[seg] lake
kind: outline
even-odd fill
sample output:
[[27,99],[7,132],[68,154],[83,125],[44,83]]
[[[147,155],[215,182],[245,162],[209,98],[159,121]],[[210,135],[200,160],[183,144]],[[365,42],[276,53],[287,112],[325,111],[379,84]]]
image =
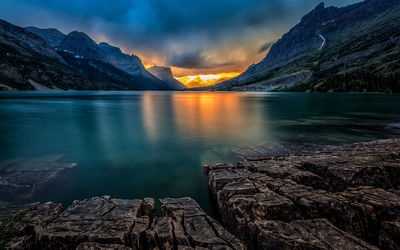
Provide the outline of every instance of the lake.
[[254,145],[278,145],[283,143],[294,145],[305,143],[337,144],[399,136],[400,130],[389,126],[400,122],[400,95],[359,94],[270,93],[202,92],[127,92],[69,91],[65,92],[0,92],[0,163],[17,158],[31,158],[61,155],[63,161],[77,163],[75,168],[46,186],[29,198],[20,199],[11,195],[0,199],[20,203],[49,200],[67,205],[73,201],[94,196],[110,195],[114,197],[128,199],[150,197],[158,198],[190,196],[197,200],[206,212],[212,213],[207,186],[207,181],[201,165],[222,162],[234,162],[238,159],[234,149],[239,147],[244,148]]

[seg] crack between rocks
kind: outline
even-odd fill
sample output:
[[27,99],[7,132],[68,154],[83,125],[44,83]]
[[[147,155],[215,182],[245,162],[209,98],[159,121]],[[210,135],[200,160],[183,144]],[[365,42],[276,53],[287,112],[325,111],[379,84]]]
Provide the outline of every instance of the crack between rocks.
[[184,234],[188,240],[191,247],[194,248],[195,248],[195,244],[194,244],[193,240],[188,233],[185,225],[184,224],[184,214],[182,211],[181,218],[181,225],[184,232]]
[[235,247],[228,241],[220,235],[212,222],[208,216],[206,214],[205,218],[207,222],[213,231],[214,233],[217,237],[218,238],[224,241],[227,245],[233,249],[235,249]]
[[175,228],[172,220],[170,223],[172,231],[173,245],[173,250],[177,250],[178,243],[177,240],[175,233]]

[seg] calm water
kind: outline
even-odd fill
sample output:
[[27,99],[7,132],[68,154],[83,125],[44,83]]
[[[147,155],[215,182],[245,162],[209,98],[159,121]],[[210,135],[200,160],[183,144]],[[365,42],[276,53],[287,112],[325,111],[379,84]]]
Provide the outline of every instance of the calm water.
[[206,178],[202,171],[202,164],[220,162],[232,162],[236,160],[230,149],[238,146],[266,143],[278,143],[295,138],[318,141],[331,140],[339,143],[368,140],[396,135],[396,129],[388,129],[385,124],[400,123],[400,95],[313,94],[251,93],[147,92],[10,92],[0,94],[0,162],[23,157],[40,157],[52,155],[63,155],[63,162],[77,162],[77,167],[42,190],[30,199],[18,200],[14,197],[1,197],[15,202],[46,201],[50,200],[67,204],[74,200],[99,195],[109,195],[120,198],[169,197],[191,196],[195,198],[206,211],[210,212]]

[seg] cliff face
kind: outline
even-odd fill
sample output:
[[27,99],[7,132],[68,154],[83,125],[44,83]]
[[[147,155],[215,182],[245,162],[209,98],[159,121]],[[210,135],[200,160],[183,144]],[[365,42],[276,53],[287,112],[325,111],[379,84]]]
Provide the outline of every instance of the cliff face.
[[131,55],[125,54],[117,47],[108,44],[108,43],[103,42],[99,44],[100,49],[101,49],[106,61],[116,67],[132,75],[142,75],[153,80],[154,78],[145,68],[140,58],[135,55]]
[[66,36],[65,34],[56,29],[52,28],[46,29],[42,29],[32,26],[24,28],[31,32],[43,38],[50,46],[54,48],[60,45],[63,40]]
[[[399,38],[398,26],[399,14],[399,1],[391,0],[367,0],[367,1],[341,8],[331,7],[325,8],[323,3],[319,4],[313,11],[303,17],[301,21],[273,45],[265,58],[260,62],[251,66],[241,75],[233,79],[217,85],[214,87],[225,89],[244,86],[251,84],[258,84],[276,77],[302,71],[307,71],[313,73],[313,77],[305,81],[300,81],[308,86],[308,89],[327,79],[319,75],[320,71],[324,71],[323,62],[339,60],[345,56],[352,57],[352,60],[348,60],[341,65],[348,69],[352,62],[356,62],[359,66],[368,68],[368,63],[360,53],[370,50],[378,53],[372,57],[378,58],[379,54],[379,48],[386,46],[384,42],[394,41]],[[396,57],[391,63],[399,62],[398,44],[388,54],[396,53]],[[343,73],[343,69],[338,69],[328,73],[334,75]],[[396,69],[390,69],[390,73],[397,74]],[[388,89],[397,90],[393,85]],[[370,86],[367,90],[374,91]],[[365,40],[373,37],[377,39]],[[379,71],[378,75],[385,72]],[[381,65],[386,64],[380,61]],[[292,85],[300,82],[293,82]]]
[[156,66],[154,66],[150,68],[149,67],[148,71],[157,78],[165,82],[173,89],[181,90],[182,89],[186,89],[187,87],[183,84],[174,78],[170,67]]

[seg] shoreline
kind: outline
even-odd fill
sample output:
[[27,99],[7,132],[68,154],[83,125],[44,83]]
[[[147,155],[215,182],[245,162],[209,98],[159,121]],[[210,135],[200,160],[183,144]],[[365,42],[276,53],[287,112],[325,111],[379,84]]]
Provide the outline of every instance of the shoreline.
[[47,249],[51,248],[82,249],[193,249],[199,247],[221,249],[258,249],[271,248],[294,249],[314,248],[325,249],[375,249],[379,248],[394,249],[399,247],[397,240],[400,230],[400,138],[328,147],[317,151],[300,154],[249,158],[235,165],[225,164],[205,165],[204,169],[208,177],[208,188],[222,218],[221,224],[205,214],[192,198],[127,200],[113,199],[109,196],[99,197],[74,202],[65,209],[59,204],[52,203],[19,205],[0,208],[3,234],[5,229],[9,234],[4,247],[14,249]]

